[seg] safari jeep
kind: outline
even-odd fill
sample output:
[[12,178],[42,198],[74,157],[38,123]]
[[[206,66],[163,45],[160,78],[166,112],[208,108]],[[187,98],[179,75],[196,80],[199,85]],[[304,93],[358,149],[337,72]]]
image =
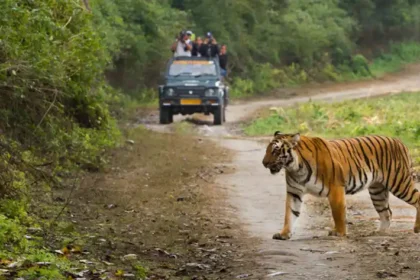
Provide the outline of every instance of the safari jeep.
[[159,99],[160,121],[161,124],[173,123],[173,115],[177,114],[188,115],[196,113],[203,113],[208,116],[211,112],[214,116],[214,125],[221,125],[225,120],[225,113],[228,102],[228,88],[221,79],[219,62],[217,58],[189,57],[174,57],[169,60],[164,76],[165,80],[164,85],[159,85]]

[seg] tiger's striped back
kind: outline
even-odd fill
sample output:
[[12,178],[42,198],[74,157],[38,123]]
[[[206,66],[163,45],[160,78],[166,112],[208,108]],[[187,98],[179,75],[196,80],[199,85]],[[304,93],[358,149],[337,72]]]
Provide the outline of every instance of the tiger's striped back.
[[329,141],[332,150],[342,166],[345,175],[347,175],[345,179],[346,184],[346,193],[353,194],[374,183],[381,185],[386,188],[399,198],[411,204],[417,203],[418,197],[416,188],[409,191],[414,183],[412,175],[412,161],[409,155],[408,149],[399,139],[381,136],[368,136],[344,139],[334,140]]

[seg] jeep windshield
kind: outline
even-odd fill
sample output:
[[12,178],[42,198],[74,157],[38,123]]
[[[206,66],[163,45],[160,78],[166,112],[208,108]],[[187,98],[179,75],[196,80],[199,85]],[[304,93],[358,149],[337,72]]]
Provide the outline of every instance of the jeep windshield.
[[216,66],[213,61],[203,60],[175,60],[172,64],[169,69],[169,76],[173,77],[186,76],[192,76],[196,77],[205,76],[217,76]]

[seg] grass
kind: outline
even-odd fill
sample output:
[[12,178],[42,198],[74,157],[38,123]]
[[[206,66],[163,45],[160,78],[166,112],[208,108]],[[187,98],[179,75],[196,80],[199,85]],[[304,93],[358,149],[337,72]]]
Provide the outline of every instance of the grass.
[[[0,279],[16,279],[20,277],[23,279],[67,279],[64,274],[68,274],[75,273],[83,268],[80,264],[71,262],[67,257],[46,248],[46,238],[42,229],[32,222],[27,221],[23,222],[16,218],[13,219],[0,214],[0,269]],[[40,229],[35,231],[29,229],[32,224],[34,229]],[[56,248],[59,250],[62,248]]]
[[419,112],[420,96],[420,92],[415,93],[405,93],[397,95],[378,98],[354,100],[331,104],[329,103],[311,102],[284,109],[280,108],[274,110],[267,116],[255,120],[244,128],[247,135],[265,135],[270,136],[277,130],[287,133],[299,132],[303,134],[320,136],[328,138],[338,138],[376,134],[400,138],[410,149],[415,157],[415,161],[419,164],[420,160],[419,150],[420,146],[420,116]]

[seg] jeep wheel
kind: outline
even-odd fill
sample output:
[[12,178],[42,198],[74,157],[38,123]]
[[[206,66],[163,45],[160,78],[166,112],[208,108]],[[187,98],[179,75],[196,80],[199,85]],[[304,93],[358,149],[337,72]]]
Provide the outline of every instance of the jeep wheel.
[[173,120],[171,109],[166,107],[160,107],[160,124],[168,124],[172,122]]
[[224,111],[222,105],[219,105],[214,111],[213,113],[214,117],[214,125],[221,125],[224,119]]

